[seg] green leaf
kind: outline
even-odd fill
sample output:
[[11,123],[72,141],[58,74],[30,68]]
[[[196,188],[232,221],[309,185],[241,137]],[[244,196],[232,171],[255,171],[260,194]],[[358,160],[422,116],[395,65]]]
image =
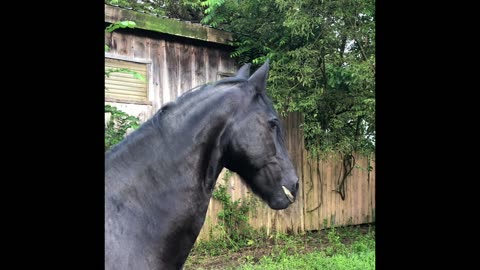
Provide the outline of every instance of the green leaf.
[[134,72],[133,75],[134,77],[142,81],[145,81],[145,79],[141,74]]

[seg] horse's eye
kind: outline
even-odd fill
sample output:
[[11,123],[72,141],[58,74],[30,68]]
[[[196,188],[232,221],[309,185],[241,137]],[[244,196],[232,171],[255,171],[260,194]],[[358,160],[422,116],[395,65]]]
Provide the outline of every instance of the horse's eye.
[[278,119],[271,119],[273,120],[269,120],[269,124],[271,128],[274,128],[278,126]]

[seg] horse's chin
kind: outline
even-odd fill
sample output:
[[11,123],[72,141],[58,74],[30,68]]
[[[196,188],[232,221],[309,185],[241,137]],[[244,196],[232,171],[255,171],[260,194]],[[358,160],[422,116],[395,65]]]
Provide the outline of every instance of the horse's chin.
[[268,201],[268,204],[271,209],[276,210],[283,210],[289,207],[291,203],[287,198],[282,198],[278,199],[272,199]]

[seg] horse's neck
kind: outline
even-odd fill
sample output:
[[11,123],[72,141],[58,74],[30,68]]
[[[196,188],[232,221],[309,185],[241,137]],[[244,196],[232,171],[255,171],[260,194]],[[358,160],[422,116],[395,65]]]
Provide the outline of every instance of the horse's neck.
[[[173,108],[169,108],[167,113],[157,115],[148,121],[138,130],[132,133],[122,144],[128,144],[128,147],[120,147],[116,152],[111,154],[111,158],[116,159],[116,164],[120,164],[128,174],[139,172],[152,168],[156,171],[164,173],[159,180],[165,185],[173,184],[178,187],[184,184],[189,186],[201,184],[209,195],[222,168],[221,162],[222,154],[220,138],[229,118],[235,109],[231,100],[218,93],[207,96],[197,103],[187,100]],[[124,177],[127,185],[132,185],[136,176]],[[192,183],[178,182],[179,177],[193,181]],[[174,181],[176,183],[168,183]]]
[[177,108],[176,112],[172,115],[171,119],[176,119],[171,123],[175,123],[176,128],[171,130],[172,133],[170,137],[174,139],[168,143],[169,151],[175,153],[173,163],[185,165],[184,169],[192,173],[191,178],[200,181],[207,193],[211,193],[216,180],[222,168],[221,160],[223,151],[221,141],[221,137],[228,123],[236,108],[231,96],[217,92],[208,95],[197,102],[188,101]]
[[[169,108],[148,121],[106,156],[106,220],[117,220],[115,227],[106,233],[110,242],[132,249],[139,245],[138,250],[147,257],[153,257],[155,261],[175,263],[182,263],[201,229],[215,182],[222,168],[222,135],[236,109],[238,100],[234,97],[224,98],[216,93],[210,96],[202,96],[187,100]],[[172,265],[163,265],[159,263],[165,269],[172,269]],[[120,243],[116,235],[126,235],[120,237]],[[142,239],[139,243],[131,239]]]

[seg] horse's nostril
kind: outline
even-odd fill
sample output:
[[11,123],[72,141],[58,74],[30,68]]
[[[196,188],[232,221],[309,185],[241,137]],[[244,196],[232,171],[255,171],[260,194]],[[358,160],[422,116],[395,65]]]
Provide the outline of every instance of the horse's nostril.
[[291,191],[292,195],[296,197],[297,195],[297,194],[299,187],[299,183],[298,180],[295,184],[291,185],[290,184],[290,188],[289,190]]

